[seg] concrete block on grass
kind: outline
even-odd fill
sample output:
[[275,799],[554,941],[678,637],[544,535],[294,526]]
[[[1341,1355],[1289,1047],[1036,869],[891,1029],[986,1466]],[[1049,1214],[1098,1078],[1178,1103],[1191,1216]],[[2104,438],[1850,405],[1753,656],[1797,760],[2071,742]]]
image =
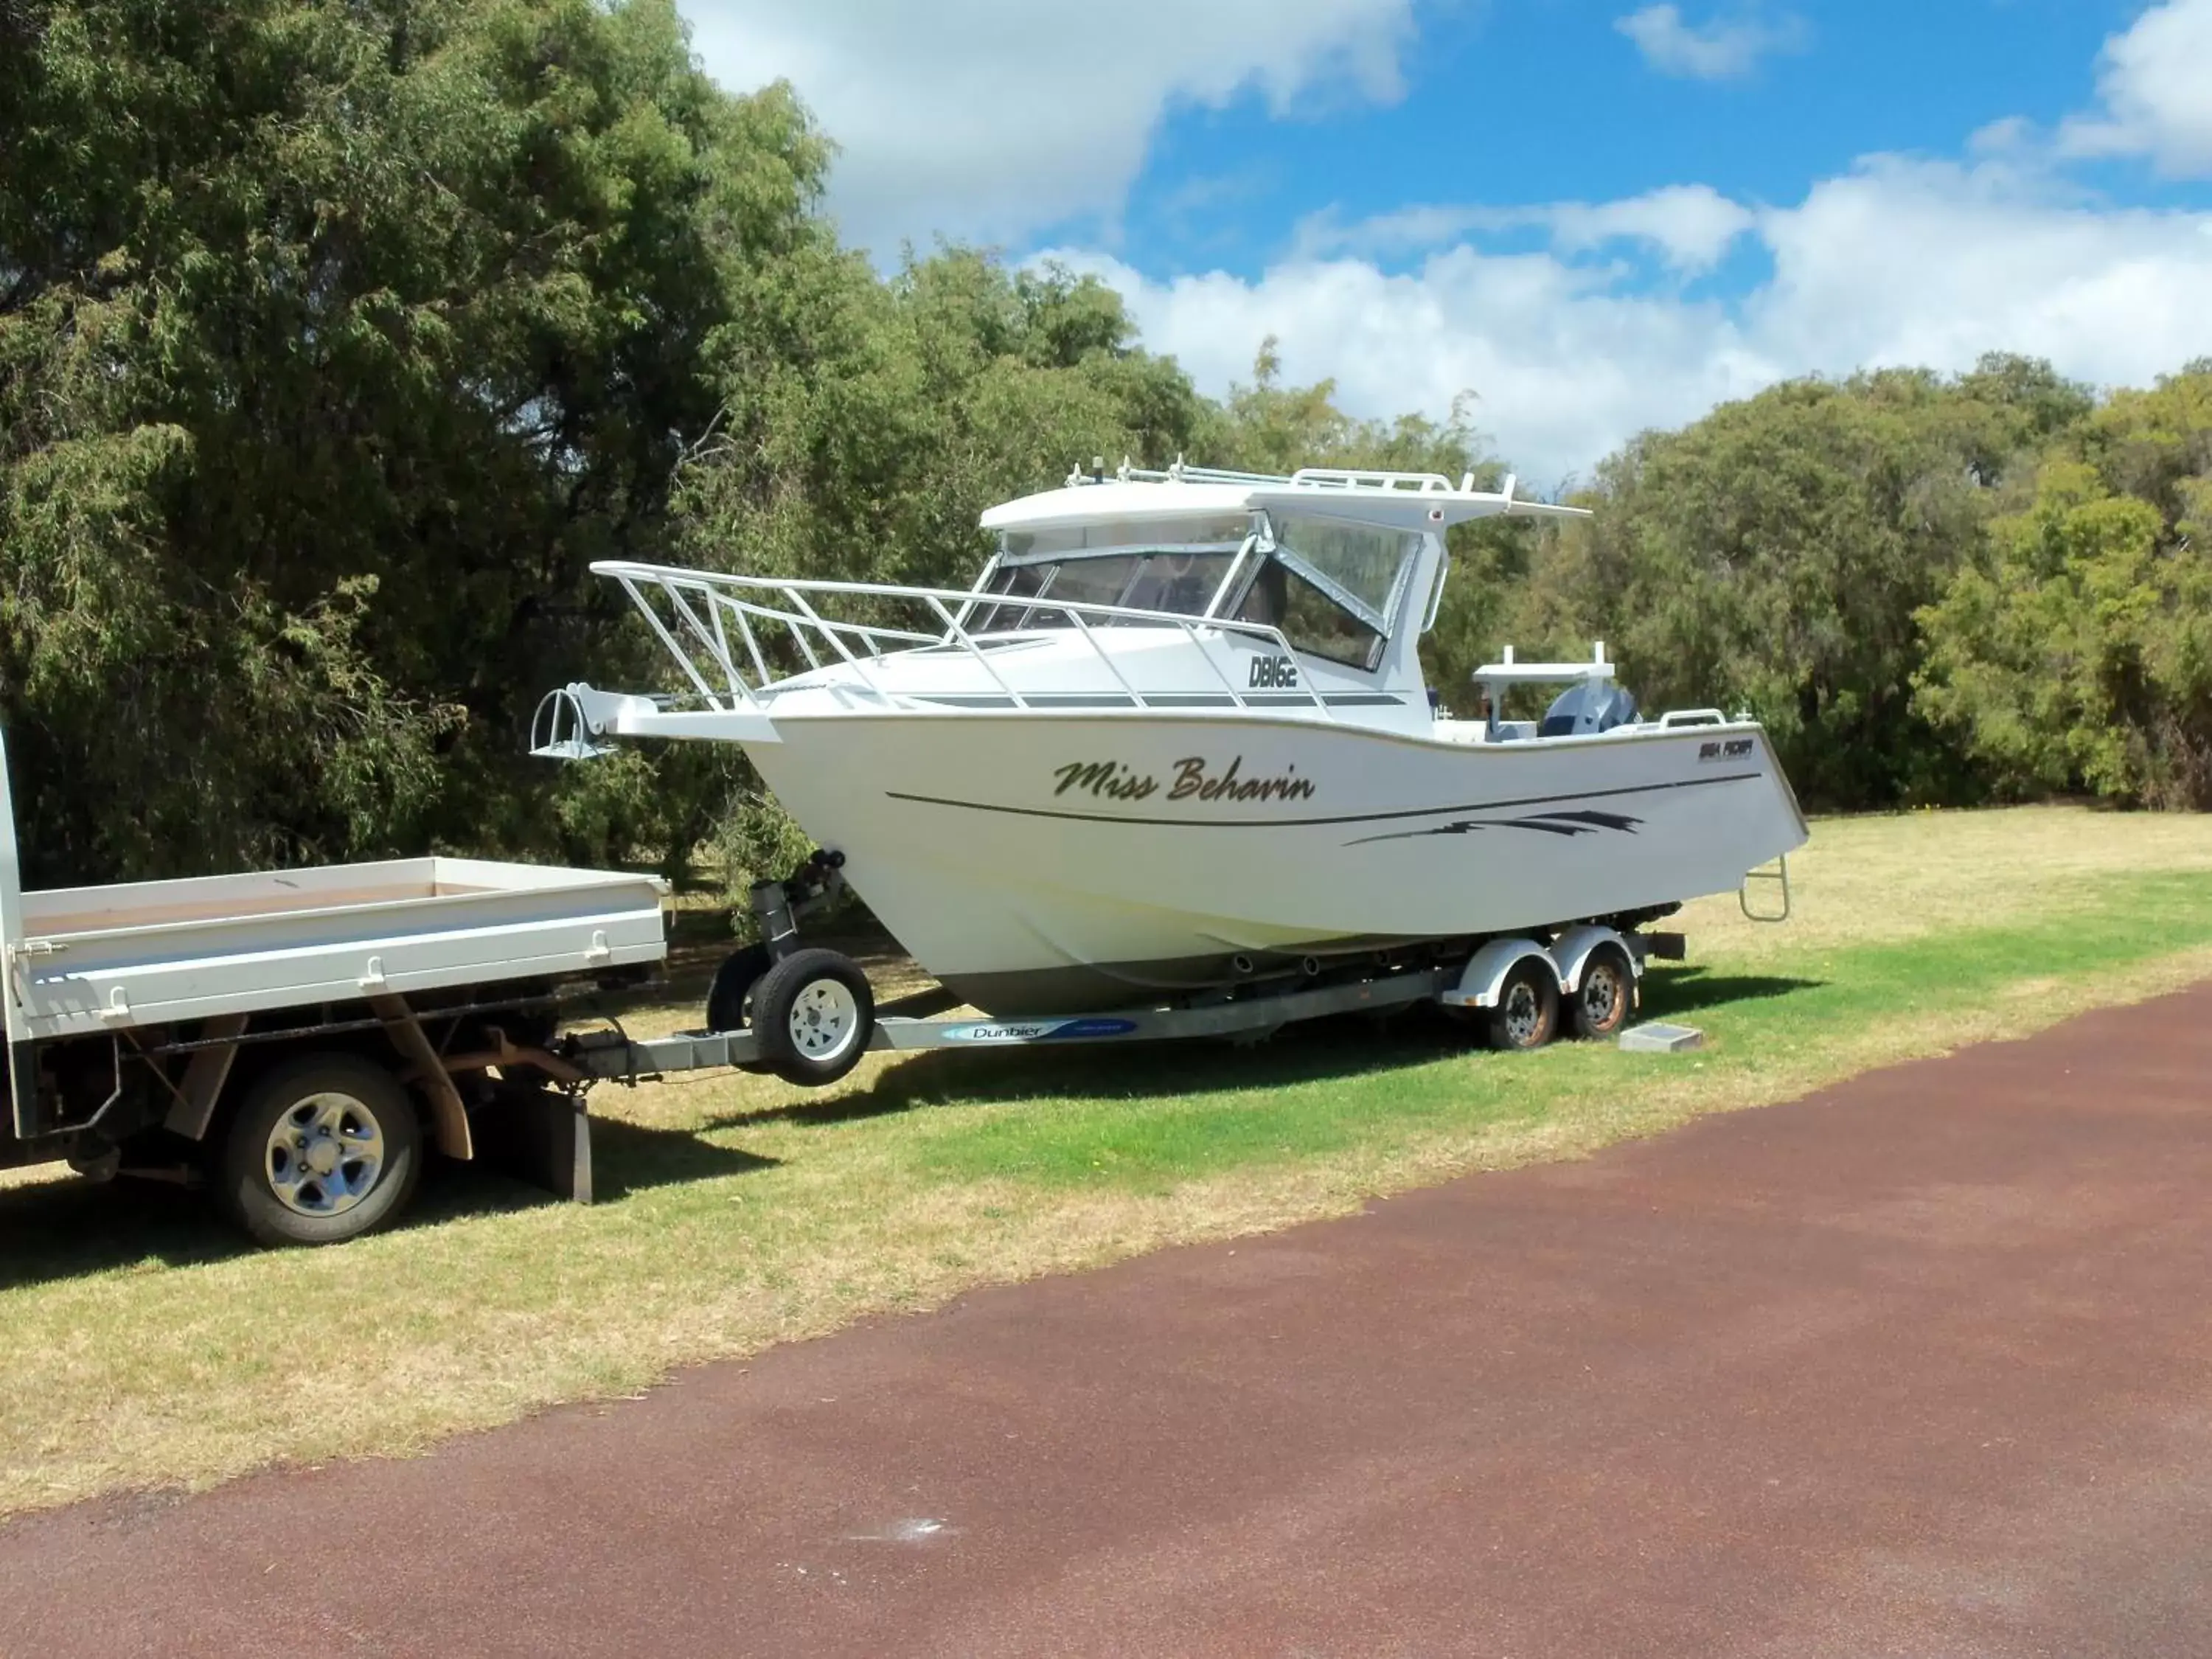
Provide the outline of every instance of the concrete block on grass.
[[1705,1036],[1698,1028],[1657,1022],[1638,1025],[1621,1032],[1617,1045],[1625,1051],[1649,1053],[1678,1053],[1702,1048]]

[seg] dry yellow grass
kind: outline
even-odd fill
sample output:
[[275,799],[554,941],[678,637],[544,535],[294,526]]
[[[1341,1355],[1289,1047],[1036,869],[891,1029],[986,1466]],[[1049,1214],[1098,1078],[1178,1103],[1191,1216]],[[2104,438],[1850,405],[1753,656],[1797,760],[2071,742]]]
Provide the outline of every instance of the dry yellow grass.
[[[1409,1071],[1432,1079],[1512,1076],[1546,1093],[1541,1114],[1392,1124],[1322,1155],[1236,1166],[1153,1189],[933,1177],[925,1155],[943,1139],[1030,1114],[1077,1115],[1089,1103],[951,1094],[927,1109],[868,1114],[904,1101],[902,1061],[874,1059],[829,1097],[736,1074],[599,1094],[603,1159],[627,1189],[591,1210],[544,1202],[465,1177],[430,1194],[427,1223],[331,1252],[240,1254],[176,1195],[50,1185],[0,1194],[0,1512],[68,1501],[120,1486],[203,1486],[262,1464],[416,1450],[455,1431],[493,1425],[559,1400],[620,1398],[681,1365],[830,1331],[867,1312],[926,1308],[974,1285],[1084,1267],[1175,1242],[1228,1237],[1350,1210],[1370,1196],[1468,1171],[1571,1156],[1709,1112],[1784,1099],[1868,1066],[2039,1028],[2092,1003],[2139,998],[2212,973],[2212,945],[2196,944],[2087,977],[2053,976],[2028,963],[1984,1000],[1820,1034],[1747,1065],[1692,1060],[1622,1073],[1597,1054],[1556,1051],[1481,1074],[1482,1057],[1413,1056]],[[1791,927],[1761,930],[1735,919],[1733,900],[1692,907],[1692,954],[1713,969],[1815,974],[1853,948],[2029,912],[2063,913],[2104,878],[2153,870],[2212,872],[2212,822],[2039,810],[1824,822],[1794,867],[1800,912]],[[1115,1087],[1109,1060],[1091,1069],[1092,1086]]]
[[[1929,811],[1820,819],[1809,844],[1790,860],[1796,908],[1790,926],[1778,929],[1747,921],[1734,896],[1702,900],[1686,908],[1679,925],[1691,934],[1699,954],[1765,963],[1826,948],[1912,939],[1940,928],[1983,926],[1993,918],[2064,908],[2086,883],[2142,871],[2212,872],[2212,819],[2182,814],[2124,814],[2080,806],[2027,806],[1972,811]],[[1753,892],[1754,906],[1771,898],[1767,892]]]

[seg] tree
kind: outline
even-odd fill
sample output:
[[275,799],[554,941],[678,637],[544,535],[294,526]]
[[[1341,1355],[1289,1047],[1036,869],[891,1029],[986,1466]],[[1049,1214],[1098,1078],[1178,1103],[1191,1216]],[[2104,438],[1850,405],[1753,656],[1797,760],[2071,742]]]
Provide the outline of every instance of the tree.
[[2071,395],[2033,366],[2004,359],[1952,383],[1923,372],[1887,371],[1841,382],[1796,381],[1723,407],[1678,434],[1645,434],[1602,465],[1583,500],[1597,516],[1550,536],[1513,614],[1516,629],[1555,650],[1607,639],[1648,704],[1747,708],[1767,724],[1784,762],[1809,804],[1849,808],[1970,797],[1981,787],[1954,737],[1932,726],[1914,702],[1913,677],[1923,651],[1915,617],[1978,552],[2019,445],[2032,443]]
[[2170,528],[2193,512],[2202,523],[2201,486],[2212,477],[2212,362],[2203,362],[2159,380],[2149,390],[2120,390],[2070,435],[2065,452],[2094,465],[2107,489],[2148,501]]
[[2085,789],[2130,805],[2212,808],[2212,552],[2204,538],[2212,523],[2212,479],[2185,479],[2174,486],[2185,515],[2172,535],[2151,501],[2112,493],[2089,464],[2058,459],[2043,469],[2032,508],[1992,526],[1993,558],[1960,572],[1940,602],[1921,613],[1929,653],[1917,678],[1921,706],[1937,723],[1957,732],[2012,797]]
[[532,845],[550,837],[544,773],[525,785],[518,755],[530,699],[619,647],[618,607],[585,572],[591,559],[659,551],[676,460],[717,408],[697,362],[708,340],[753,320],[765,272],[834,240],[812,210],[828,150],[786,88],[732,100],[698,72],[669,0],[365,0],[348,6],[245,0],[182,9],[155,0],[17,0],[0,118],[0,527],[9,603],[0,612],[0,704],[31,774],[58,783],[33,790],[28,848],[40,875],[163,874],[246,859],[339,855],[423,844]]

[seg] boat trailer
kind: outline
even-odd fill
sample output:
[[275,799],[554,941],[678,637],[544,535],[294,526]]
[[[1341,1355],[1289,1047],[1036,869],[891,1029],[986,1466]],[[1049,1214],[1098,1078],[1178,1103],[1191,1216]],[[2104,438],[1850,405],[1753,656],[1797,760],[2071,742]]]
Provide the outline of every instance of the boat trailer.
[[762,940],[727,958],[708,1001],[711,1028],[640,1040],[613,1025],[567,1035],[559,1052],[584,1080],[634,1083],[678,1073],[722,1067],[775,1073],[797,1085],[819,1086],[839,1079],[866,1053],[1099,1044],[1201,1039],[1255,1042],[1292,1024],[1351,1013],[1383,1014],[1431,1001],[1485,1025],[1490,1046],[1511,1050],[1535,1048],[1559,1033],[1609,1040],[1626,1028],[1638,1003],[1646,960],[1681,958],[1682,935],[1640,930],[1656,914],[1567,924],[1516,935],[1424,945],[1334,964],[1308,957],[1285,969],[1142,1006],[1092,1012],[1003,1018],[952,1013],[957,999],[939,988],[877,1008],[860,964],[839,951],[801,944],[799,918],[830,902],[843,888],[840,855],[817,852],[788,880],[755,883],[749,901]]

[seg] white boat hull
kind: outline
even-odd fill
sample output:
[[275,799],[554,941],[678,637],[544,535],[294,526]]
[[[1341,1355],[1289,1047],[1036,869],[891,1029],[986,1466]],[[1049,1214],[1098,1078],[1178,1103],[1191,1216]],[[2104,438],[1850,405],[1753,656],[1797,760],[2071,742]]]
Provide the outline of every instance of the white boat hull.
[[988,1012],[1007,1015],[1127,1005],[1231,978],[1236,956],[1266,963],[1393,943],[1489,934],[1635,912],[1736,887],[1746,872],[1803,844],[1806,826],[1756,724],[1631,729],[1579,738],[1466,744],[1322,719],[1092,714],[803,712],[788,703],[776,713],[777,743],[746,745],[766,781],[811,836],[845,855],[846,878],[924,968]]

